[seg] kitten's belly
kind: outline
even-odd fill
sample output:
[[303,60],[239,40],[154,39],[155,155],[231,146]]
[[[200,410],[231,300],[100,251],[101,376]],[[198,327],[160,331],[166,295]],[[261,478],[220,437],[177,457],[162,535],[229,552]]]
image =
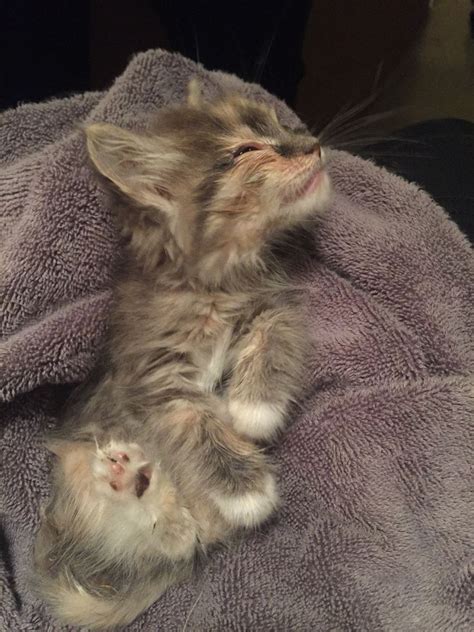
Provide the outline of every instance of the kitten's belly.
[[199,370],[197,382],[200,389],[208,393],[213,391],[221,379],[225,369],[228,358],[228,352],[231,340],[231,330],[227,329],[221,336],[210,341],[208,345],[204,345],[201,349],[195,350],[192,355],[195,363]]

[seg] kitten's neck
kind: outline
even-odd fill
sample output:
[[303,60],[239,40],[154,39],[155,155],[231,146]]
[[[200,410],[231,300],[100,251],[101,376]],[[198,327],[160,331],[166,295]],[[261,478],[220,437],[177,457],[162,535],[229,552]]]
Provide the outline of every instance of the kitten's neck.
[[158,290],[163,289],[190,292],[224,292],[229,293],[245,291],[261,286],[269,275],[270,268],[263,257],[252,257],[242,259],[237,262],[228,262],[220,260],[216,253],[212,253],[198,260],[188,260],[181,256],[170,257],[163,249],[162,256],[157,258],[155,266],[145,265],[131,253],[124,262],[122,273],[122,278],[134,278],[139,281],[155,286]]
[[221,251],[214,251],[200,258],[189,272],[192,278],[198,281],[201,285],[210,289],[217,289],[228,290],[235,287],[239,288],[244,287],[249,284],[254,284],[256,279],[261,279],[267,268],[264,257],[256,253],[250,253],[244,256],[233,253],[225,253]]

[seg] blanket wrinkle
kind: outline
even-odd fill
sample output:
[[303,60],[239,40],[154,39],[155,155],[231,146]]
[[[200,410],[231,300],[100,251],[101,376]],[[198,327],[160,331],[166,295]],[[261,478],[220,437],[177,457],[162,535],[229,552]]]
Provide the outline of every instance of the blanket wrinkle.
[[[307,297],[312,343],[307,396],[294,410],[288,430],[271,451],[278,466],[283,505],[271,522],[230,546],[213,551],[193,579],[166,592],[151,608],[126,628],[127,632],[229,631],[364,632],[460,632],[472,630],[474,489],[472,485],[474,389],[474,258],[469,243],[446,214],[423,190],[368,162],[343,152],[331,152],[330,171],[336,192],[329,212],[311,233],[289,247],[285,258],[289,273]],[[210,72],[177,54],[157,50],[138,54],[109,90],[25,105],[0,115],[0,631],[71,631],[51,619],[31,587],[31,552],[41,506],[48,498],[51,461],[42,444],[45,432],[56,425],[60,405],[71,388],[87,376],[97,358],[107,324],[114,264],[119,249],[111,209],[105,204],[87,161],[80,126],[98,120],[141,130],[156,109],[182,100],[190,77],[199,77],[206,99],[229,89],[274,105],[284,124],[297,124],[296,115],[260,87],[221,72]]]

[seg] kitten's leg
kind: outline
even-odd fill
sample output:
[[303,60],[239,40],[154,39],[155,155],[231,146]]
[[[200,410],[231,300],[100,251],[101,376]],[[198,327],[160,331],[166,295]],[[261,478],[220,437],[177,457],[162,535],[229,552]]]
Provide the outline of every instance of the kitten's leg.
[[234,426],[238,432],[254,440],[269,440],[283,427],[290,403],[295,399],[301,390],[307,347],[307,339],[300,315],[290,309],[277,308],[264,311],[255,318],[250,327],[235,347],[232,373],[227,393],[229,410],[233,418]]
[[186,496],[204,492],[212,499],[223,517],[233,526],[255,526],[264,521],[274,510],[278,500],[275,482],[270,466],[263,453],[251,442],[241,437],[233,428],[225,405],[218,397],[188,397],[183,393],[183,398],[174,400],[165,406],[157,420],[157,439],[164,467],[168,468],[186,491]]

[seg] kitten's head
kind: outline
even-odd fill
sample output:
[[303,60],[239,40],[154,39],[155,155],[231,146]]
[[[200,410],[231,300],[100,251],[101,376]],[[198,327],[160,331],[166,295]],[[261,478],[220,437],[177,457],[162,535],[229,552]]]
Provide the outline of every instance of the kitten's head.
[[324,153],[318,142],[305,128],[291,129],[280,123],[274,110],[268,106],[237,96],[227,96],[211,102],[202,100],[196,84],[191,83],[187,104],[160,110],[146,134],[139,134],[106,124],[94,124],[86,129],[88,151],[96,168],[128,201],[128,209],[122,217],[122,228],[139,258],[157,264],[162,255],[182,258],[190,274],[197,274],[203,281],[216,282],[236,268],[256,262],[269,243],[281,232],[297,226],[326,209],[330,193],[330,181],[325,169]]

